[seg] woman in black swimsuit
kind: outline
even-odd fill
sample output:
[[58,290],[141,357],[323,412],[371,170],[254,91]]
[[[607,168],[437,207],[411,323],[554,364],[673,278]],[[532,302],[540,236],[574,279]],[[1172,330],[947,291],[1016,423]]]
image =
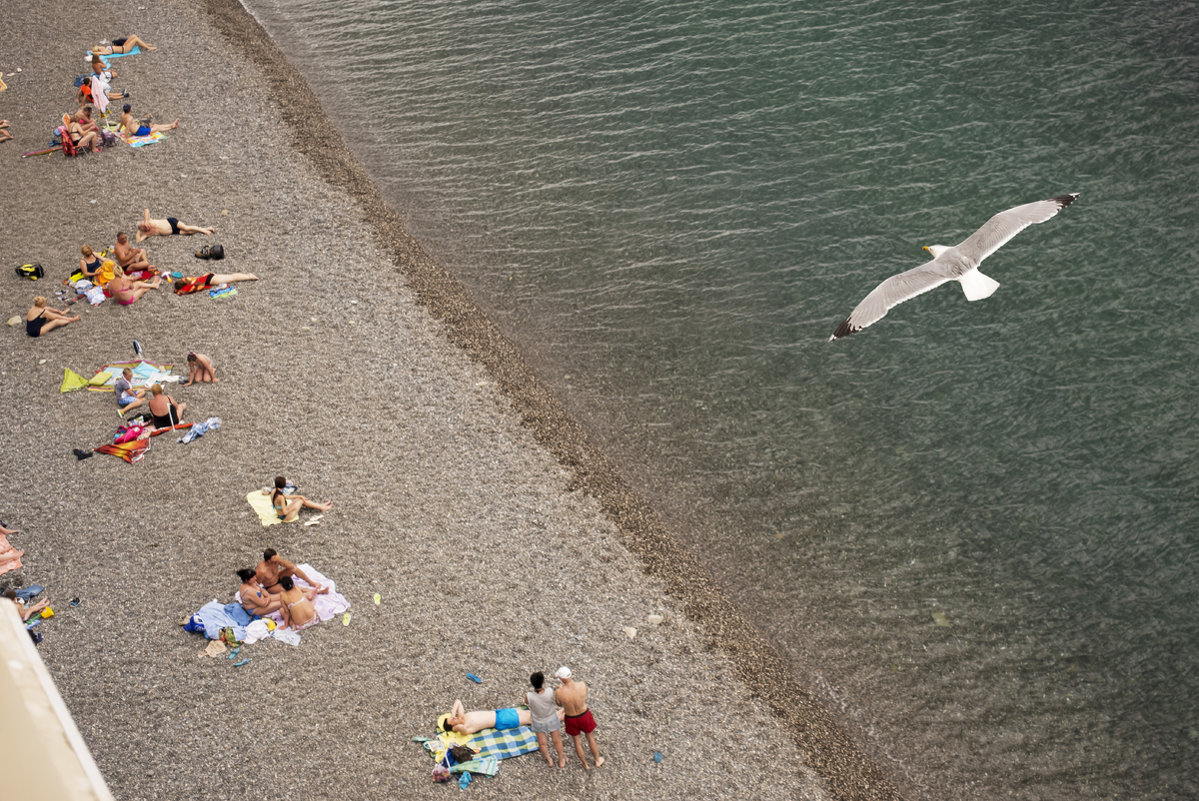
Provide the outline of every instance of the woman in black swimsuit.
[[112,39],[111,46],[101,45],[91,48],[91,54],[96,55],[127,54],[136,47],[140,47],[143,51],[151,51],[157,49],[156,47],[147,43],[136,35],[131,35],[127,37],[117,38]]
[[289,495],[284,492],[287,482],[285,476],[277,476],[275,480],[275,488],[271,495],[272,505],[278,518],[285,522],[292,522],[296,520],[301,508],[308,508],[326,512],[334,506],[332,502],[321,503],[312,501],[303,496],[296,494]]
[[91,247],[87,245],[82,245],[81,250],[80,269],[86,279],[94,283],[98,272],[102,263],[101,259],[96,255]]
[[187,407],[185,403],[177,403],[168,395],[164,394],[160,384],[154,384],[150,389],[152,396],[148,406],[152,420],[153,428],[168,428],[178,424],[181,420],[183,413]]
[[26,322],[26,332],[29,337],[38,337],[49,331],[75,321],[79,321],[81,317],[77,315],[73,317],[68,316],[67,312],[45,307],[46,299],[42,295],[34,298],[33,305],[27,313]]

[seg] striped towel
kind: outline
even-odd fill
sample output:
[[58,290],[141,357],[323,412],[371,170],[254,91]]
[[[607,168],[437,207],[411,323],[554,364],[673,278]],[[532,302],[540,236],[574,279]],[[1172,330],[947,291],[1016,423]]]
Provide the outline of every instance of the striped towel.
[[164,134],[160,131],[144,136],[138,136],[126,135],[122,140],[131,147],[139,147],[159,141],[165,138]]
[[478,758],[491,757],[502,759],[519,756],[539,749],[536,734],[530,727],[522,726],[513,729],[502,730],[487,729],[474,734],[467,743],[468,748],[478,751]]
[[484,775],[490,777],[495,775],[498,771],[498,759],[495,757],[480,757],[461,763],[457,763],[450,767],[450,772],[457,774],[467,772]]

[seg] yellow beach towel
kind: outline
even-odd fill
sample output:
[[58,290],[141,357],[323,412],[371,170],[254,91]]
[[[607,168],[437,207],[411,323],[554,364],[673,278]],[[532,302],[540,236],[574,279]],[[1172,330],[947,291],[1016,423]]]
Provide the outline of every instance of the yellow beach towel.
[[264,527],[284,522],[277,515],[271,502],[270,495],[265,493],[260,489],[256,489],[246,494],[246,499],[257,514],[261,523]]

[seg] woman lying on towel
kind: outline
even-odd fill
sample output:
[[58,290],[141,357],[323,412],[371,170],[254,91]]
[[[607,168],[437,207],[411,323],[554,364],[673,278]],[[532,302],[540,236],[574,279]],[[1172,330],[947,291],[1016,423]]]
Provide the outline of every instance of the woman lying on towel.
[[284,624],[281,628],[290,628],[297,631],[301,630],[315,623],[319,622],[313,601],[317,595],[330,592],[328,587],[303,590],[295,586],[290,576],[285,576],[280,579],[279,584],[282,589],[280,613],[284,620]]
[[301,508],[309,508],[327,512],[334,505],[331,501],[323,503],[315,502],[297,494],[287,495],[284,490],[288,483],[284,476],[277,476],[275,480],[275,488],[271,495],[271,502],[279,519],[285,522],[294,522],[297,518]]
[[127,54],[137,47],[147,51],[152,51],[157,49],[157,47],[149,44],[135,35],[131,35],[127,37],[115,38],[111,41],[111,46],[100,45],[90,48],[90,52],[95,55]]

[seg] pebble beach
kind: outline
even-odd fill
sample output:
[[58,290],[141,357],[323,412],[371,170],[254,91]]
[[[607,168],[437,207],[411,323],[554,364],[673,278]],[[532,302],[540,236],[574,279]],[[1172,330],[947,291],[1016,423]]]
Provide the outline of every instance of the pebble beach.
[[[465,791],[479,798],[894,798],[898,794],[740,616],[644,502],[636,496],[451,276],[431,262],[382,200],[286,57],[235,0],[124,2],[94,2],[82,18],[25,0],[8,3],[0,112],[16,138],[0,145],[4,319],[24,315],[36,294],[61,309],[55,293],[77,265],[80,244],[105,249],[143,213],[217,228],[214,237],[153,237],[142,245],[158,268],[195,276],[209,271],[257,273],[231,297],[177,296],[164,286],[130,306],[73,304],[82,321],[31,340],[21,324],[5,328],[0,360],[4,492],[0,518],[22,532],[9,540],[25,552],[23,570],[0,577],[0,586],[40,583],[57,614],[41,626],[40,653],[114,795],[120,799],[234,798],[252,794],[339,799],[420,798],[459,791],[430,782],[431,761],[415,742],[458,697],[472,710],[519,704],[531,672],[566,664],[589,686],[605,766],[586,775],[572,754],[566,770],[551,769],[535,754],[509,760]],[[204,656],[205,640],[177,625],[211,599],[232,600],[236,569],[255,565],[266,547],[321,570],[353,604],[348,625],[333,621],[308,629],[297,647],[268,640],[245,648],[246,665]],[[120,422],[111,393],[58,392],[65,368],[88,377],[106,363],[133,360],[136,338],[146,359],[185,374],[188,350],[212,356],[220,383],[168,388],[194,422],[220,416],[222,428],[186,445],[161,435],[136,465],[100,453],[80,461],[71,452],[107,443]],[[73,79],[87,71],[87,47],[134,32],[160,49],[116,60],[115,89],[129,89],[135,114],[181,123],[160,142],[136,149],[119,144],[76,158],[19,155],[45,148],[58,117],[75,107]],[[244,495],[285,474],[309,497],[336,503],[317,523],[261,526]],[[198,261],[192,252],[215,241],[226,248],[222,262]],[[34,283],[15,276],[13,266],[42,263],[47,277]]]

